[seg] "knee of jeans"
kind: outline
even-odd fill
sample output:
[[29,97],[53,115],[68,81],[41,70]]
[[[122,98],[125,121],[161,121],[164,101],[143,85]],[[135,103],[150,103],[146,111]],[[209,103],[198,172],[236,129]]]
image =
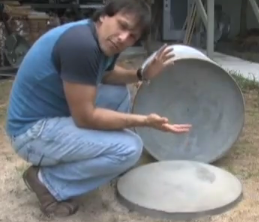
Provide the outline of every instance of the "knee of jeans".
[[124,98],[129,95],[129,91],[127,86],[125,85],[110,85],[106,86],[109,87],[109,90],[115,91],[113,92],[117,95],[121,95],[122,97],[123,98]]
[[[141,138],[136,134],[132,132],[128,132],[123,139],[122,137],[122,146],[120,147],[123,147],[119,153],[118,154],[118,155],[120,158],[122,166],[125,169],[127,169],[133,166],[137,163],[141,156],[143,149],[143,143]],[[120,157],[124,156],[123,157],[123,158]]]
[[98,87],[98,92],[96,102],[96,106],[100,107],[101,108],[106,108],[119,111],[120,112],[129,112],[131,108],[131,99],[130,92],[127,86],[125,85],[105,85],[103,84]]
[[106,85],[102,84],[104,85],[99,86],[99,94],[101,98],[107,100],[111,101],[114,100],[122,102],[123,101],[126,99],[130,98],[130,93],[128,87],[125,85]]

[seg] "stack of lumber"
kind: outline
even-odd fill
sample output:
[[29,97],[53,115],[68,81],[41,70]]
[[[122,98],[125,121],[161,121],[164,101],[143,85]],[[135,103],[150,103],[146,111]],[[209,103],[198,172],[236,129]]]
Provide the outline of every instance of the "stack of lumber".
[[5,7],[4,8],[4,12],[8,14],[9,16],[20,17],[26,17],[30,14],[32,10],[31,8],[27,6],[23,6],[17,1],[4,1],[0,3],[3,3]]
[[19,34],[32,44],[36,41],[39,37],[50,29],[58,25],[59,25],[59,21],[54,17],[51,16],[44,12],[39,12],[34,10],[29,6],[25,6],[21,5],[18,1],[4,1],[0,3],[4,3],[5,7],[4,12],[8,15],[9,19],[8,23],[12,30],[13,31]]
[[183,29],[185,32],[185,34],[183,42],[186,45],[190,45],[193,35],[197,20],[197,12],[196,3],[194,2],[191,7],[190,12],[189,12],[183,27]]

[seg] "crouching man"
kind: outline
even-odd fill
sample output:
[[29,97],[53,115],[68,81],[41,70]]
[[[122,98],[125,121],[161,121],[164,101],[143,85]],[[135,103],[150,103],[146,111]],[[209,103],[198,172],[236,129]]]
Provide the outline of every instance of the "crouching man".
[[121,52],[147,36],[150,28],[151,16],[149,7],[144,0],[111,0],[105,7],[95,13],[92,19],[87,19],[62,25],[51,30],[39,38],[30,49],[19,68],[11,93],[9,102],[6,131],[10,138],[15,152],[22,158],[32,164],[23,175],[25,183],[36,195],[39,201],[42,212],[59,216],[68,216],[74,214],[78,209],[78,205],[73,198],[91,191],[108,182],[133,166],[141,156],[143,146],[141,138],[130,130],[131,127],[150,127],[164,131],[183,133],[189,131],[191,125],[169,125],[167,118],[155,114],[145,115],[130,114],[130,97],[126,84],[140,81],[144,79],[151,79],[160,73],[167,66],[173,63],[173,54],[167,47],[163,47],[151,63],[143,70],[126,70],[116,65],[116,60]]

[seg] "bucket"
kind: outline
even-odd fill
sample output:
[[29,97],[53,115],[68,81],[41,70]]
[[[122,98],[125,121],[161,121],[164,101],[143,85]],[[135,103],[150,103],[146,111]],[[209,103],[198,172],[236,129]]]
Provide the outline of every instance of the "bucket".
[[[192,124],[192,128],[190,132],[183,134],[177,134],[161,132],[152,128],[140,127],[135,128],[136,133],[142,138],[145,148],[149,154],[159,161],[168,160],[192,160],[207,163],[211,163],[221,158],[228,152],[239,137],[244,124],[245,114],[244,99],[241,90],[230,74],[204,54],[198,50],[192,47],[183,45],[172,45],[175,56],[175,64],[166,68],[160,75],[153,79],[149,85],[141,84],[134,99],[132,113],[147,115],[151,113],[155,113],[168,118],[170,123],[177,124]],[[156,51],[143,63],[144,68],[155,55]]]

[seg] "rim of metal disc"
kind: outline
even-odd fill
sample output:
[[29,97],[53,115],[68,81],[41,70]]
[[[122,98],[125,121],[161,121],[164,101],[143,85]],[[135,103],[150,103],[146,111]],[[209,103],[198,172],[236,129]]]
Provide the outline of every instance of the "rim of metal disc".
[[[163,161],[164,163],[169,162],[191,162],[210,166],[214,168],[216,168],[229,174],[236,179],[236,180],[240,185],[240,192],[234,201],[228,203],[215,209],[210,209],[202,211],[196,212],[175,212],[171,213],[165,212],[161,210],[156,210],[141,206],[137,204],[131,202],[124,197],[119,191],[119,180],[123,177],[125,177],[125,174],[121,176],[118,180],[116,184],[116,187],[115,194],[119,203],[123,205],[131,211],[134,211],[140,213],[141,215],[150,217],[158,219],[177,220],[181,220],[188,221],[206,216],[212,216],[224,213],[230,210],[234,207],[241,202],[244,196],[244,191],[242,182],[234,175],[224,169],[222,169],[219,167],[193,160],[177,160],[175,161]],[[133,171],[137,169],[138,168],[143,168],[148,166],[149,165],[153,165],[158,163],[147,163],[149,164],[142,165],[133,169]]]
[[121,204],[127,207],[130,211],[134,211],[146,216],[159,219],[186,220],[188,221],[193,219],[197,219],[201,217],[207,216],[211,216],[221,214],[227,211],[232,209],[234,207],[239,203],[240,203],[243,198],[243,190],[241,190],[241,192],[237,198],[237,199],[232,202],[225,205],[216,209],[214,209],[198,212],[189,212],[191,213],[186,212],[180,213],[182,212],[170,213],[169,213],[157,210],[149,209],[132,203],[125,198],[119,193],[118,189],[116,189],[116,194],[117,198],[120,203]]
[[[238,84],[231,74],[222,67],[218,65],[215,61],[212,60],[211,64],[213,65],[220,70],[225,72],[227,75],[233,82],[236,86],[241,96],[243,107],[244,113],[245,111],[245,103],[244,96],[241,89]],[[136,99],[140,91],[143,87],[149,87],[147,86],[142,86],[146,84],[145,83],[141,83],[138,87],[136,91],[135,95],[133,99],[133,105],[132,103],[131,113],[133,113],[135,114],[134,110],[135,110],[136,103]],[[163,161],[158,156],[154,154],[150,148],[144,143],[143,145],[145,150],[153,157],[157,160],[159,161]],[[245,114],[243,117],[242,126],[237,135],[235,138],[234,142],[232,142],[231,147],[233,146],[240,136],[243,130],[244,125],[245,121]],[[179,61],[190,60],[199,60],[199,61],[208,63],[209,61],[198,58],[183,58],[175,60],[175,64],[176,63]],[[212,159],[210,161],[204,162],[207,163],[211,163],[215,162],[220,159],[228,153],[231,149],[231,148],[228,150],[227,150],[221,154],[221,155],[216,158]],[[138,130],[136,128],[138,127],[133,127],[135,134],[136,132],[139,136]]]

